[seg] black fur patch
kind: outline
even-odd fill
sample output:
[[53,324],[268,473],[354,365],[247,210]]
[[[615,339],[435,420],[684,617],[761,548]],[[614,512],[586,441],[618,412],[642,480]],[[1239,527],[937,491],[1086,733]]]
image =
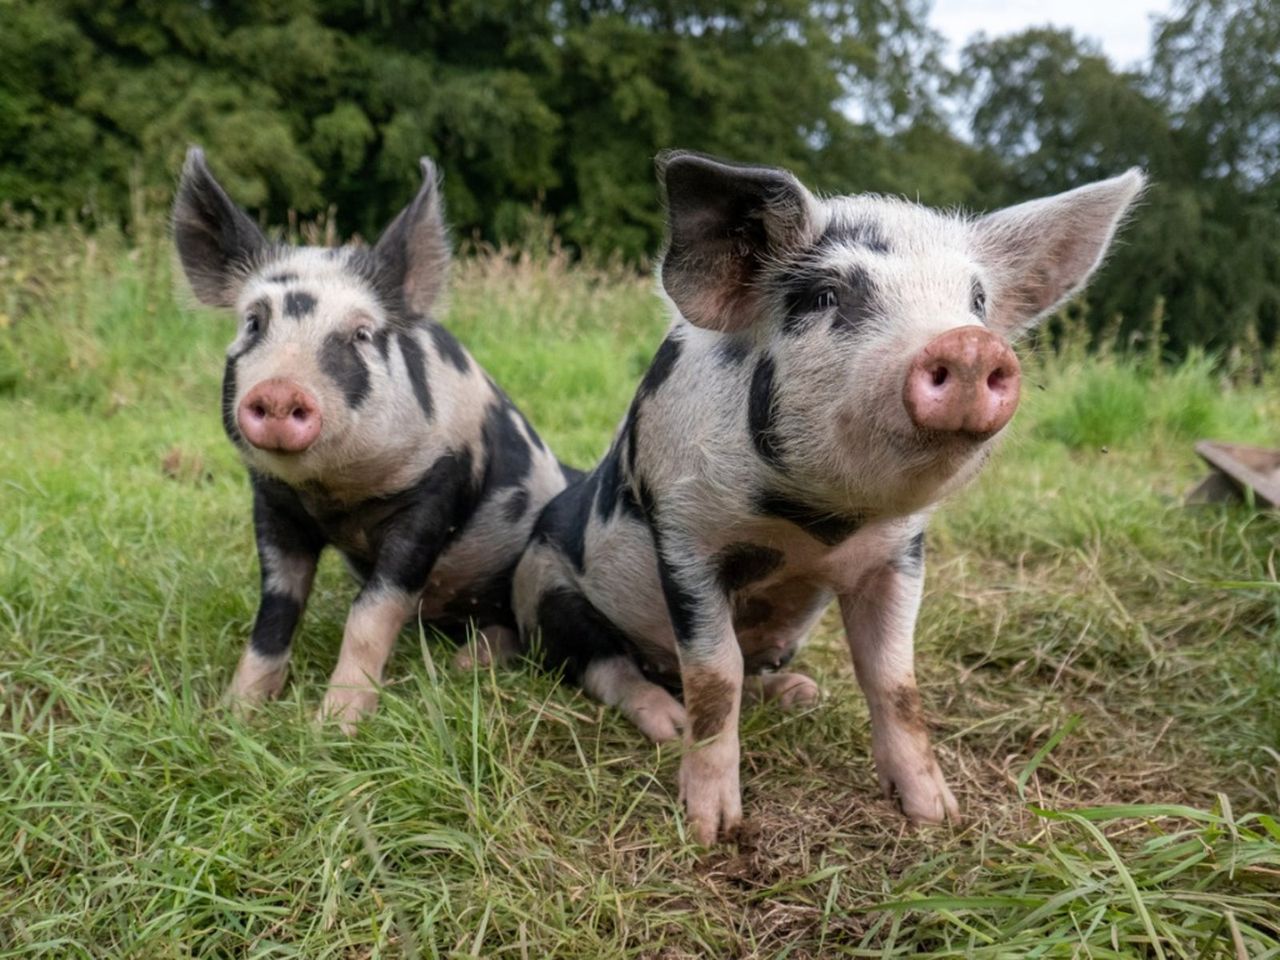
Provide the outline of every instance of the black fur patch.
[[317,301],[313,295],[305,291],[291,290],[286,293],[284,299],[284,312],[286,316],[297,319],[310,315],[315,308]]
[[751,350],[751,344],[745,336],[736,334],[725,334],[716,346],[716,356],[718,361],[722,366],[735,367],[741,365],[750,354]]
[[727,593],[735,592],[766,577],[782,566],[784,559],[782,552],[772,548],[745,542],[728,545],[717,554],[716,561],[720,586]]
[[521,411],[512,404],[512,408],[523,426],[527,437],[539,451],[546,452],[547,449],[544,442],[532,425]]
[[646,485],[640,484],[640,505],[652,533],[660,581],[677,641],[682,646],[687,646],[695,640],[695,620],[700,605],[697,595],[680,581],[670,561],[666,555],[655,499]]
[[504,519],[509,523],[514,523],[521,519],[528,509],[530,497],[528,491],[524,489],[518,489],[508,500],[503,509]]
[[923,570],[925,547],[925,534],[922,530],[911,539],[901,555],[892,562],[892,566],[900,573],[911,576],[919,576]]
[[427,382],[424,350],[412,334],[400,331],[397,335],[397,340],[410,380],[416,399],[426,418],[430,421],[434,415],[433,399]]
[[244,441],[240,433],[237,422],[237,412],[235,408],[235,399],[237,388],[236,357],[227,357],[225,365],[221,393],[221,418],[224,431],[232,442],[237,446],[244,447]]
[[363,358],[345,333],[333,332],[326,337],[320,352],[320,366],[343,391],[347,404],[353,408],[358,408],[370,393],[370,375]]
[[818,243],[819,247],[847,244],[860,246],[881,254],[890,252],[890,247],[881,225],[870,219],[852,219],[836,218],[827,227]]
[[538,519],[534,535],[560,549],[581,573],[584,569],[585,537],[590,511],[600,483],[600,473],[596,470],[573,482],[547,503]]
[[260,549],[265,546],[282,555],[307,557],[318,556],[328,540],[319,524],[310,514],[295,491],[283,482],[271,477],[252,472],[251,479],[253,494],[253,516],[255,536]]
[[284,594],[264,592],[261,598],[250,641],[252,649],[260,655],[269,657],[283,654],[289,649],[296,626],[302,611],[301,604],[294,598]]
[[278,272],[268,277],[268,282],[283,284],[294,282],[298,280],[298,274],[291,272]]
[[596,514],[602,523],[613,516],[620,505],[625,514],[637,520],[644,520],[643,515],[632,491],[629,481],[622,468],[622,458],[621,437],[606,454],[596,469],[599,474],[598,492],[595,498]]
[[482,436],[486,458],[484,490],[488,492],[519,485],[528,477],[532,467],[532,451],[514,416],[514,408],[509,399],[499,393],[497,401],[492,404],[486,414],[482,429]]
[[641,382],[637,394],[638,398],[645,398],[655,393],[669,377],[677,362],[682,350],[682,342],[670,334],[661,344]]
[[385,366],[389,366],[389,361],[391,328],[385,325],[378,328],[373,334],[373,341]]
[[[472,478],[472,457],[468,451],[448,453],[437,459],[409,490],[383,499],[382,504],[390,503],[393,509],[385,521],[364,524],[382,535],[376,545],[372,582],[387,582],[409,593],[422,589],[438,556],[464,529],[473,514],[477,499]],[[376,509],[380,504],[375,501],[368,505]]]
[[632,477],[636,477],[638,420],[638,398],[634,398],[624,421],[619,439],[620,444],[625,439],[627,468]]
[[428,324],[428,329],[434,341],[437,350],[443,359],[449,362],[461,373],[466,373],[470,368],[469,356],[458,340],[444,327],[438,323],[433,323]]
[[775,416],[774,377],[775,367],[773,358],[766,354],[758,360],[753,373],[749,391],[748,424],[752,443],[759,456],[774,467],[782,468],[781,442],[776,429]]
[[291,488],[279,481],[252,473],[254,531],[262,564],[262,595],[251,638],[252,649],[264,656],[274,656],[287,652],[306,597],[294,597],[269,590],[267,584],[272,571],[267,567],[267,555],[276,555],[314,563],[327,542],[321,530],[308,514]]
[[876,292],[874,284],[869,275],[859,268],[845,272],[839,290],[839,307],[831,324],[832,331],[838,333],[853,333],[863,328],[875,310]]
[[592,661],[631,653],[632,645],[625,633],[593,605],[581,592],[568,588],[560,587],[549,590],[540,598],[536,613],[536,624],[540,633],[544,661],[550,669],[562,667],[570,680],[579,681]]
[[332,248],[332,259],[343,259],[346,270],[369,289],[383,307],[389,322],[400,330],[412,329],[415,325],[414,318],[408,314],[402,289],[373,250],[363,247]]
[[756,497],[756,511],[761,515],[783,519],[799,527],[815,539],[827,545],[835,545],[846,539],[860,527],[863,518],[837,515],[807,505],[780,493],[765,491]]

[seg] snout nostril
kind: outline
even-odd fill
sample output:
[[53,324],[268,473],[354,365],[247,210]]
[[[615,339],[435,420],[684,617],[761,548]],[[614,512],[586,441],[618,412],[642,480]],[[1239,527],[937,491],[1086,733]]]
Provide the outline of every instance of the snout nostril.
[[267,415],[266,407],[260,403],[251,404],[250,410],[254,417],[258,419],[265,419]]
[[945,383],[948,377],[949,373],[948,369],[944,366],[937,366],[932,372],[932,382],[935,387],[940,387]]
[[303,407],[294,407],[291,412],[291,416],[295,421],[302,422],[308,419],[308,413]]
[[1003,390],[1007,376],[1007,374],[1003,367],[995,369],[988,377],[987,382],[988,389],[995,391]]

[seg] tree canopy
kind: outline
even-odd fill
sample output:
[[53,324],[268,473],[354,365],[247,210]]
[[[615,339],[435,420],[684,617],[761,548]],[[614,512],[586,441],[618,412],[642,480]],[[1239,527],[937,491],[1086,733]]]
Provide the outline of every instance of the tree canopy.
[[788,167],[821,191],[900,193],[929,203],[987,208],[1108,176],[1136,164],[1147,168],[1156,182],[1104,279],[1090,292],[1090,317],[1099,328],[1144,328],[1163,299],[1172,346],[1221,346],[1247,336],[1275,340],[1280,319],[1280,10],[1271,0],[1188,0],[1155,27],[1149,69],[1119,72],[1096,48],[1065,31],[1037,29],[998,39],[975,37],[951,74],[927,25],[927,0],[455,0],[427,5],[391,0],[0,0],[0,202],[48,218],[123,219],[139,194],[165,203],[187,144],[200,141],[234,196],[272,221],[291,211],[310,217],[332,203],[342,230],[370,233],[413,192],[419,154],[432,155],[443,169],[451,220],[461,236],[520,241],[542,217],[574,250],[639,261],[656,251],[662,227],[651,162],[659,149],[679,146]]

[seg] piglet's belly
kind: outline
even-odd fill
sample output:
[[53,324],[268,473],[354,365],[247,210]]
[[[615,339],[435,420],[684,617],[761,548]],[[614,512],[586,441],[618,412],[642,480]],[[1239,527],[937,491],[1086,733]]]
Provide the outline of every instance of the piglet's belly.
[[733,600],[734,627],[744,660],[744,671],[749,674],[783,667],[791,660],[834,595],[824,586],[812,580],[795,578],[753,589],[742,590]]
[[[749,675],[781,669],[793,658],[834,595],[830,589],[813,580],[793,578],[738,592],[733,599],[734,628],[744,661],[744,672]],[[648,675],[674,688],[681,684],[674,636],[668,628],[634,639],[642,668]]]

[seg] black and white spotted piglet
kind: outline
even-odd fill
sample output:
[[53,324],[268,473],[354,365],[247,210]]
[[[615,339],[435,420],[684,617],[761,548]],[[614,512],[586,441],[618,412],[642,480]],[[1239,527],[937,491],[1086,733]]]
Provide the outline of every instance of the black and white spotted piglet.
[[261,604],[249,643],[227,693],[236,704],[252,704],[278,694],[285,679],[292,636],[309,594],[319,555],[327,544],[339,549],[363,583],[346,621],[341,650],[322,709],[349,730],[360,715],[373,709],[386,662],[401,626],[416,612],[431,625],[457,633],[470,621],[481,631],[475,655],[483,659],[515,648],[510,577],[539,509],[566,484],[566,473],[519,411],[430,312],[446,280],[449,251],[435,169],[424,159],[422,189],[371,249],[292,247],[271,243],[211,176],[200,150],[188,154],[172,217],[177,251],[194,292],[203,303],[235,310],[240,324],[228,350],[222,394],[223,426],[249,469],[262,582]]
[[790,706],[815,702],[819,690],[810,678],[783,669],[830,600],[838,599],[856,674],[869,703],[874,758],[882,786],[914,821],[955,819],[959,810],[930,748],[913,671],[913,631],[922,592],[924,528],[934,506],[976,474],[1019,402],[1020,368],[1008,342],[1080,287],[1100,262],[1120,220],[1144,185],[1139,171],[975,219],[941,214],[907,202],[871,197],[816,198],[784,170],[732,165],[691,154],[673,154],[660,164],[667,194],[670,238],[660,277],[677,314],[604,460],[546,506],[515,576],[515,604],[522,632],[595,697],[621,710],[655,741],[686,736],[679,786],[696,838],[707,843],[740,821],[738,719],[743,691]]

